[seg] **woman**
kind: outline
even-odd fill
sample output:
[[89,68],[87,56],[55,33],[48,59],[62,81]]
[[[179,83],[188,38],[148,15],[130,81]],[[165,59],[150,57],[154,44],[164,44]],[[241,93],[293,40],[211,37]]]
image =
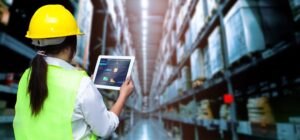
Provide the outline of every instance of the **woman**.
[[86,73],[75,69],[70,63],[76,52],[77,35],[82,35],[72,14],[61,5],[46,5],[37,10],[31,19],[28,31],[26,37],[32,39],[33,45],[37,46],[38,51],[32,62],[31,67],[25,71],[20,81],[17,96],[17,102],[15,107],[16,113],[13,125],[16,139],[27,140],[47,140],[92,139],[99,137],[105,137],[111,134],[116,128],[119,122],[118,118],[126,100],[133,90],[133,84],[131,80],[126,80],[121,88],[119,98],[109,112],[104,103],[101,95],[95,87],[93,83]]

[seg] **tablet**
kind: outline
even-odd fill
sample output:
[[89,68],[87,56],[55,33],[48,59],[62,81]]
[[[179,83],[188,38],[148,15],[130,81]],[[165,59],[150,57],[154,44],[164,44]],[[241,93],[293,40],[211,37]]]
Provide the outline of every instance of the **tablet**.
[[95,68],[94,72],[93,81],[96,87],[102,89],[120,90],[120,88],[123,83],[126,79],[126,78],[130,76],[135,58],[134,56],[110,56],[100,55],[98,58]]

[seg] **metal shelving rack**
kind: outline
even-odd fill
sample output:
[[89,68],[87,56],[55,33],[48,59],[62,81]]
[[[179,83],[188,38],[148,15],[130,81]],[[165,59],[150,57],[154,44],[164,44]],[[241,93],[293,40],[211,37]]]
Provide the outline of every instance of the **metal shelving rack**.
[[[263,125],[237,119],[237,110],[235,100],[231,105],[231,115],[232,119],[229,121],[219,119],[209,120],[198,120],[195,118],[185,118],[163,115],[162,113],[172,106],[177,106],[181,103],[185,103],[188,101],[196,100],[196,98],[201,98],[207,96],[218,96],[216,98],[222,98],[221,95],[209,95],[206,91],[223,86],[224,90],[224,93],[230,93],[235,97],[239,97],[235,90],[236,86],[233,81],[237,77],[241,77],[248,74],[250,69],[254,69],[258,67],[262,67],[265,63],[271,63],[275,57],[278,57],[288,51],[295,49],[299,46],[299,35],[287,41],[279,43],[271,48],[264,50],[259,57],[254,56],[245,62],[240,64],[237,66],[229,66],[226,51],[227,47],[224,22],[224,17],[231,8],[236,2],[238,0],[223,0],[216,12],[210,19],[202,30],[198,35],[196,40],[192,45],[190,51],[186,52],[181,62],[178,63],[170,77],[168,77],[166,81],[159,81],[163,84],[158,89],[158,95],[163,95],[166,89],[177,77],[181,71],[182,67],[188,62],[193,51],[200,46],[204,46],[206,40],[214,28],[219,25],[221,30],[222,51],[225,68],[223,74],[214,77],[205,81],[203,85],[184,91],[184,94],[169,101],[162,104],[157,105],[156,109],[152,110],[153,117],[164,120],[167,127],[172,124],[181,128],[181,135],[184,124],[194,126],[195,132],[194,134],[191,130],[188,135],[194,135],[194,139],[201,139],[197,132],[199,132],[198,127],[203,127],[210,131],[225,131],[231,134],[231,139],[236,140],[243,136],[247,136],[261,138],[276,139],[282,137],[280,130],[283,125],[287,129],[299,126],[298,124],[277,122],[275,124]],[[189,20],[192,12],[196,6],[191,6],[190,5],[187,17],[185,17],[181,28],[179,34],[177,34],[177,40],[181,40],[182,36],[190,22]],[[175,51],[176,53],[176,48],[172,48],[170,57],[168,54],[165,60],[158,60],[158,62],[164,62],[165,65]],[[300,85],[297,79],[287,84],[288,85]],[[286,86],[282,86],[275,89],[268,89],[271,90],[283,89]],[[243,127],[248,127],[250,131],[245,131]],[[191,3],[195,4],[197,0],[193,0]],[[160,71],[156,71],[159,75],[163,73]],[[264,132],[267,128],[270,133]],[[174,22],[170,24],[174,27]]]

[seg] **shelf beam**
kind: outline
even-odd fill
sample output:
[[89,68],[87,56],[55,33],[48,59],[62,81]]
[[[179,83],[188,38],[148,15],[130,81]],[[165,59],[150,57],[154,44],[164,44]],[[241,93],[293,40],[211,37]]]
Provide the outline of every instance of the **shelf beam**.
[[35,51],[28,46],[22,43],[16,39],[9,35],[3,32],[0,32],[0,45],[1,45],[10,49],[26,57],[27,58],[32,59],[35,55],[36,54]]
[[3,92],[13,94],[17,94],[17,90],[19,90],[17,88],[4,85],[0,85],[0,92]]
[[0,124],[8,123],[12,123],[14,118],[14,116],[0,116]]

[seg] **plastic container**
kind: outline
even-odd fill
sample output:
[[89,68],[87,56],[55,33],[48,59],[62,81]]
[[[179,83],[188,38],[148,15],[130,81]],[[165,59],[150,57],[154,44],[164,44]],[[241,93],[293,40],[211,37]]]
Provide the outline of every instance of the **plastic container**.
[[216,27],[211,34],[208,39],[208,43],[209,45],[208,47],[210,68],[212,76],[221,71],[224,69],[223,56],[222,51],[220,31],[219,27]]
[[225,17],[225,25],[227,40],[229,64],[234,63],[242,57],[248,54],[263,50],[268,46],[273,46],[289,36],[291,34],[290,25],[290,21],[285,13],[281,9],[280,5],[276,4],[276,1],[268,0],[260,0],[254,1],[238,0],[235,4]]
[[193,82],[197,80],[204,80],[205,78],[205,72],[204,61],[204,57],[203,50],[199,48],[197,48],[191,55],[190,59],[191,67],[191,77],[192,77],[191,79]]

